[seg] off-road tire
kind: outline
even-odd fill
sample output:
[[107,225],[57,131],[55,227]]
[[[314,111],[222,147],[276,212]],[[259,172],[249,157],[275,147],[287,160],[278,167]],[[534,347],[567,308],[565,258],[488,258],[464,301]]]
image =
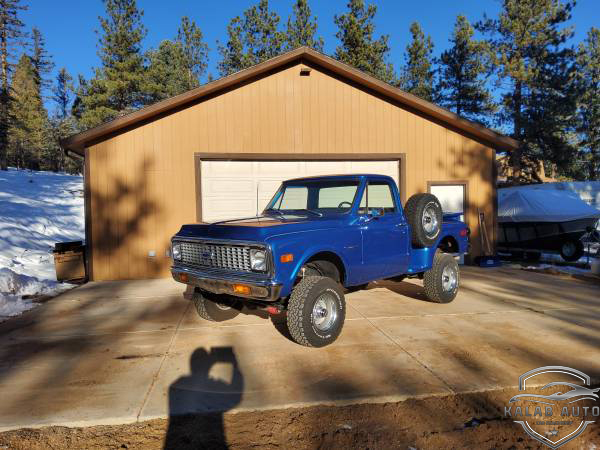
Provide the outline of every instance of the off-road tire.
[[[423,284],[426,296],[431,301],[437,303],[449,303],[456,297],[460,282],[460,277],[458,264],[452,255],[439,252],[435,254],[432,268],[424,273]],[[451,291],[444,289],[444,269],[447,267],[455,272],[456,280],[456,285]]]
[[219,298],[219,296],[209,296],[200,292],[195,292],[192,296],[192,300],[199,316],[206,320],[216,322],[221,322],[233,319],[241,312],[235,308],[235,303],[232,299]]
[[[584,244],[579,240],[570,239],[572,240],[566,240],[561,244],[560,251],[561,256],[565,261],[570,262],[574,262],[580,259],[584,254]],[[569,245],[575,245],[573,254],[565,248]]]
[[[429,247],[435,244],[441,232],[442,220],[442,210],[441,205],[436,196],[428,193],[422,193],[411,196],[405,205],[404,211],[408,222],[411,227],[411,239],[413,247],[422,248]],[[426,210],[431,209],[434,213],[437,224],[436,229],[430,232],[426,231],[423,225],[423,216]]]
[[[346,305],[342,286],[330,278],[319,276],[306,276],[294,287],[288,303],[287,320],[287,326],[292,339],[299,344],[310,347],[323,347],[335,341],[341,332],[345,318]],[[329,293],[337,308],[335,320],[329,329],[322,331],[317,328],[313,320],[313,311],[315,304],[323,293]]]

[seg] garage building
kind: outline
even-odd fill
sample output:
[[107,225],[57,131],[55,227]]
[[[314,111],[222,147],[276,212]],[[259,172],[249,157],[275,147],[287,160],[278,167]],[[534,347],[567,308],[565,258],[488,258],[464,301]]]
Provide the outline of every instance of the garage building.
[[518,142],[391,86],[322,54],[304,47],[70,137],[63,142],[64,149],[85,157],[85,200],[88,271],[91,280],[110,280],[161,277],[169,274],[169,240],[182,224],[254,215],[262,210],[281,180],[314,174],[378,173],[392,176],[398,184],[403,202],[414,193],[430,191],[439,196],[445,210],[463,213],[472,233],[472,257],[481,254],[477,211],[485,213],[488,234],[495,246],[496,222],[495,152],[514,150]]

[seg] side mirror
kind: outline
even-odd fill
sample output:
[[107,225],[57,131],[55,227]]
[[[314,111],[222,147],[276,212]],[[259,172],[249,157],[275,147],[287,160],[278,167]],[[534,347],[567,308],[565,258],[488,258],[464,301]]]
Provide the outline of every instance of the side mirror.
[[383,208],[370,208],[368,213],[364,215],[361,216],[361,221],[362,219],[363,223],[367,223],[380,217],[384,215],[384,211]]
[[375,217],[379,217],[384,215],[384,211],[383,208],[372,208],[370,211],[370,215],[375,218]]

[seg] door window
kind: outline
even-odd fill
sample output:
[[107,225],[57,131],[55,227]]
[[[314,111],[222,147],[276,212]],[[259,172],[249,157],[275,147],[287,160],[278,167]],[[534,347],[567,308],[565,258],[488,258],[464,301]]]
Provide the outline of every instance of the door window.
[[392,188],[388,182],[382,181],[373,181],[368,183],[364,194],[363,195],[359,208],[359,214],[370,214],[375,209],[382,210],[384,214],[395,213],[397,209],[395,203]]

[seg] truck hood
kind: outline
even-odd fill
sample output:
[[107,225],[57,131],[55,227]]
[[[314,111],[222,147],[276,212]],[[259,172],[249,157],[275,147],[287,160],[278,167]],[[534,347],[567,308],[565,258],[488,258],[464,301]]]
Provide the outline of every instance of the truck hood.
[[298,232],[320,230],[339,226],[341,219],[337,217],[311,217],[294,215],[278,216],[269,215],[223,221],[211,224],[184,224],[175,237],[185,238],[187,237],[232,240],[265,241],[269,238],[277,235]]

